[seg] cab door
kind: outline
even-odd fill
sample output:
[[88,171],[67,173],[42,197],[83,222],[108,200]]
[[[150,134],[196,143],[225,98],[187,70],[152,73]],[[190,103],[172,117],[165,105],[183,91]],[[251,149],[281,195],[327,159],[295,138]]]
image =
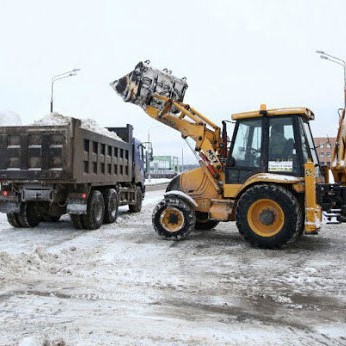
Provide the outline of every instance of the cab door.
[[263,121],[264,123],[263,116],[259,118],[242,120],[237,122],[235,129],[231,145],[229,156],[226,163],[225,176],[226,184],[240,184],[246,181],[251,176],[257,173],[265,171],[266,167],[263,157]]

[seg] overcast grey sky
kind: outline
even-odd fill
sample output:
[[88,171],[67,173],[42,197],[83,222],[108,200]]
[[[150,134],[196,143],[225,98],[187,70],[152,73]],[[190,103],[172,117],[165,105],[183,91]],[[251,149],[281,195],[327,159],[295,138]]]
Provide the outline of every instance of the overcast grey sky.
[[133,1],[99,1],[0,0],[0,110],[10,110],[19,113],[25,124],[41,118],[49,112],[51,76],[77,67],[82,69],[78,76],[55,83],[55,110],[63,114],[84,118],[95,118],[102,126],[122,126],[128,123],[134,124],[136,136],[145,141],[149,132],[154,144],[155,154],[181,155],[182,147],[187,148],[177,132],[151,119],[138,107],[124,103],[109,86],[109,82],[132,70],[138,61],[149,59],[156,68],[170,68],[177,77],[186,76],[189,84],[185,101],[216,122],[229,118],[232,113],[257,109],[261,103],[266,103],[268,108],[295,106],[307,106],[317,114],[313,129],[316,136],[335,135],[337,128],[337,109],[343,106],[343,72],[342,67],[319,58],[315,51],[320,49],[338,57],[346,58],[346,32],[345,25],[346,1],[330,0],[261,0],[165,1],[161,0]]

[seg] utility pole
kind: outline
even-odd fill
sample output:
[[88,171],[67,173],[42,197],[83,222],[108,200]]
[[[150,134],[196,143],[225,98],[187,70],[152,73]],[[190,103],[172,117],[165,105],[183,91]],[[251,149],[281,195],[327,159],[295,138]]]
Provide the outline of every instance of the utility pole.
[[331,55],[323,51],[316,51],[316,53],[320,54],[320,58],[326,60],[333,62],[343,67],[344,73],[344,107],[346,110],[346,61],[337,57]]
[[65,72],[64,73],[53,76],[51,82],[51,93],[50,108],[50,112],[53,113],[53,101],[54,83],[57,81],[66,78],[74,76],[76,76],[78,71],[80,71],[80,69],[73,69],[73,70]]

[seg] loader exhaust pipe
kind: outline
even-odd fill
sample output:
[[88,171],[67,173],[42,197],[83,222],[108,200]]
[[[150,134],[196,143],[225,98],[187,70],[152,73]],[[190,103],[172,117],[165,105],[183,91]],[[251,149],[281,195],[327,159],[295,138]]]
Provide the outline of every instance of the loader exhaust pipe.
[[136,65],[134,70],[127,74],[123,77],[111,83],[110,84],[117,94],[121,96],[125,102],[129,102],[140,106],[145,109],[147,105],[160,109],[163,107],[163,102],[153,97],[156,94],[165,96],[175,101],[182,102],[184,98],[186,90],[188,86],[185,78],[178,78],[172,75],[170,70],[165,69],[162,71],[151,67],[149,59],[144,62],[140,62]]

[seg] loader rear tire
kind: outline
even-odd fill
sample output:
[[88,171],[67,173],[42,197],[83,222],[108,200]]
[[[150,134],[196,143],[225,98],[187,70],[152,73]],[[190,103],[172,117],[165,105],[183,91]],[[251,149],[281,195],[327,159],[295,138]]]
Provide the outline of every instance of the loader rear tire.
[[103,195],[105,207],[104,223],[108,223],[107,224],[115,222],[117,218],[118,208],[118,203],[119,205],[118,199],[118,195],[115,189],[111,188],[112,189],[107,189]]
[[105,211],[105,205],[102,193],[97,190],[93,190],[90,195],[88,200],[87,207],[87,213],[82,215],[82,223],[85,229],[94,230],[99,229],[103,223]]
[[172,240],[182,240],[186,238],[194,229],[196,220],[194,211],[192,206],[181,198],[170,198],[164,200],[160,202],[155,208],[152,215],[152,222],[155,230],[157,234],[165,239]]
[[299,202],[292,192],[282,186],[271,184],[261,184],[249,188],[240,198],[236,207],[236,221],[239,232],[245,240],[255,247],[274,249],[283,247],[284,245],[297,239],[303,223],[303,214]]
[[18,217],[18,213],[7,213],[7,219],[10,225],[16,228],[20,228],[22,227],[20,223],[19,222]]
[[18,221],[22,228],[23,227],[30,228],[35,227],[39,224],[42,219],[41,216],[38,211],[35,202],[22,202],[20,205],[20,210],[18,214]]
[[75,229],[84,229],[84,227],[82,223],[82,215],[76,214],[70,214],[70,218],[73,225]]
[[205,230],[210,230],[216,227],[219,223],[219,221],[211,220],[208,219],[208,213],[198,212],[196,212],[196,220],[195,229],[204,231]]

